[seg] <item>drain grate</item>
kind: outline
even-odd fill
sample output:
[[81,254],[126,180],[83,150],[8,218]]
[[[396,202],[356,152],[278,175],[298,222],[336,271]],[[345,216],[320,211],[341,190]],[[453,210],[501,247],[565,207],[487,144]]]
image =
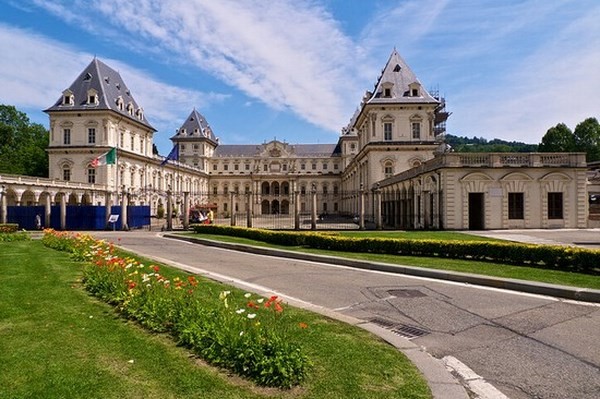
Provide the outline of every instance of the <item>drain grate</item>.
[[395,289],[387,291],[388,293],[389,294],[398,298],[412,298],[423,297],[427,296],[426,294],[419,290],[415,289]]
[[386,319],[380,318],[373,318],[369,320],[370,322],[378,325],[387,329],[392,329],[398,324],[394,322]]
[[420,328],[412,326],[406,325],[399,325],[392,329],[391,330],[392,332],[409,340],[414,338],[421,337],[428,334],[429,332]]
[[391,331],[392,333],[410,340],[416,338],[429,334],[429,331],[417,327],[394,322],[390,320],[376,317],[369,320],[372,323]]

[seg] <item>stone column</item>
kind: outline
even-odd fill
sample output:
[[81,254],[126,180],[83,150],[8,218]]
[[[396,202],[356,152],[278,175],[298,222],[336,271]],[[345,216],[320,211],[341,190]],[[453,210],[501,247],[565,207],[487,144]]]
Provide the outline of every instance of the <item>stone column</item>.
[[236,216],[234,200],[235,193],[232,190],[230,193],[230,209],[231,207],[230,213],[231,211],[230,224],[232,226],[236,226]]
[[245,193],[246,199],[246,204],[247,214],[246,212],[247,225],[248,229],[253,227],[252,220],[252,193],[250,192]]
[[112,193],[108,191],[106,192],[105,193],[105,226],[109,226],[109,220],[111,213],[112,203]]
[[361,182],[361,187],[359,193],[359,210],[358,208],[359,216],[359,229],[364,231],[365,227],[365,217],[364,219],[365,213],[365,191],[364,191],[362,183]]
[[300,192],[298,191],[294,191],[294,229],[296,230],[300,230]]
[[189,205],[189,200],[190,192],[186,191],[182,194],[184,194],[183,215],[183,227],[186,231],[189,227],[189,216],[190,212]]
[[60,198],[60,227],[61,231],[66,229],[66,194],[64,193],[63,192]]
[[316,187],[313,185],[311,192],[311,230],[316,230],[317,207],[317,196]]
[[3,225],[7,223],[7,208],[6,191],[6,187],[1,185],[0,190],[0,221]]
[[51,226],[51,194],[47,193],[45,201],[44,218],[44,227],[46,228],[50,228]]
[[121,220],[122,218],[121,230],[129,230],[128,221],[128,214],[127,209],[129,200],[129,196],[127,190],[126,192],[125,187],[122,192],[121,207]]
[[173,226],[172,219],[172,193],[170,187],[169,187],[167,191],[167,223],[166,230],[171,231]]
[[382,230],[383,226],[382,225],[382,210],[381,191],[378,187],[374,192],[375,217],[375,222],[377,231],[378,230]]

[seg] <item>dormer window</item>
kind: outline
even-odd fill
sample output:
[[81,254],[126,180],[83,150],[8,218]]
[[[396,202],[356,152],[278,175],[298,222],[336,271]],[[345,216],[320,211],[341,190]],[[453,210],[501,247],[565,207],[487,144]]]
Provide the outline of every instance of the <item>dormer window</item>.
[[123,96],[118,96],[116,100],[117,108],[118,106],[119,111],[124,111],[124,101],[122,97]]
[[382,85],[382,97],[387,98],[391,98],[392,96],[393,83],[389,82],[384,82]]
[[136,111],[136,115],[138,119],[143,120],[143,110],[140,108],[139,107]]
[[134,108],[132,103],[130,101],[127,105],[127,111],[129,115],[133,115],[133,110]]
[[418,82],[414,82],[409,85],[409,93],[410,97],[420,97],[421,95],[421,86]]
[[70,106],[74,105],[74,97],[73,93],[69,90],[67,90],[63,92],[63,96],[62,105],[66,105]]
[[98,94],[96,90],[94,89],[89,89],[87,93],[87,104],[90,105],[98,105],[99,101],[98,98]]

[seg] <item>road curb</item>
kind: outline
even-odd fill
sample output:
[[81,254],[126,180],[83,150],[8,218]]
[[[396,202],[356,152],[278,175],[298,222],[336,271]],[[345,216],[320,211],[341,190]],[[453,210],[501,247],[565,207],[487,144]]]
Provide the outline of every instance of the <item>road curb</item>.
[[222,242],[203,238],[191,237],[165,233],[164,237],[228,249],[264,255],[282,257],[323,263],[327,263],[357,268],[395,273],[471,284],[508,290],[550,296],[578,301],[600,303],[600,290],[565,286],[511,279],[484,276],[466,273],[438,270],[407,266],[356,260],[338,257],[288,251],[284,250],[240,244]]

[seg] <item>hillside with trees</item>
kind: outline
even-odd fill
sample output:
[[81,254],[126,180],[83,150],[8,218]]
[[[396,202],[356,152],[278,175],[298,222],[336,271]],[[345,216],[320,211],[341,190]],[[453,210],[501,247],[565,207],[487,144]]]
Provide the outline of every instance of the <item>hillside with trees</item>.
[[460,152],[536,152],[538,149],[538,145],[534,144],[529,144],[513,141],[507,141],[499,139],[488,140],[482,137],[481,138],[475,137],[471,138],[455,136],[447,133],[445,137],[445,142],[450,145],[453,151]]

